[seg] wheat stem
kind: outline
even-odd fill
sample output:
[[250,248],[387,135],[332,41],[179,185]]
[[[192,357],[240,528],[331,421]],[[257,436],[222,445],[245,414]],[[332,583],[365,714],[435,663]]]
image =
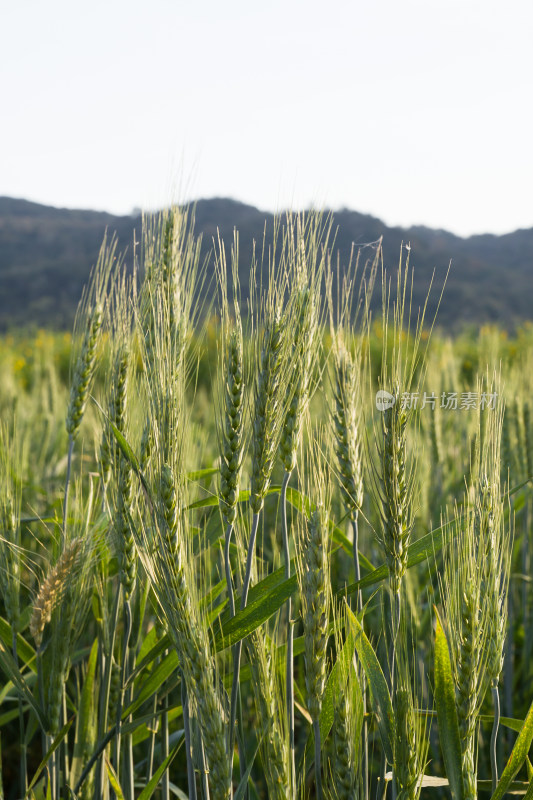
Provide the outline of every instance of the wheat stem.
[[60,800],[60,776],[59,753],[57,748],[51,756],[50,765],[50,779],[52,791],[52,800]]
[[[232,619],[235,615],[235,601],[231,569],[230,554],[230,545],[233,525],[230,521],[227,526],[225,536],[224,560],[230,615]],[[232,705],[230,713],[230,725],[228,733],[228,754],[230,761],[230,768],[232,773],[233,767],[233,759],[235,740],[236,706]],[[232,686],[231,703],[237,703],[237,698],[234,694],[234,690]],[[237,686],[237,694],[240,692]],[[235,658],[235,647],[233,653]]]
[[[60,757],[63,770],[63,782],[68,785],[70,782],[70,765],[68,753],[68,739],[65,737],[61,743],[60,748]],[[67,703],[66,686],[63,684],[62,699],[61,724],[61,728],[64,726],[67,720]]]
[[[42,709],[45,709],[44,675],[43,670],[42,648],[39,643],[36,648],[36,660],[37,678],[40,704]],[[41,741],[43,754],[47,752],[46,743],[46,733],[43,728],[41,735]]]
[[186,684],[184,678],[183,671],[181,671],[181,697],[183,716],[184,731],[186,751],[186,756],[188,783],[188,796],[189,800],[197,800],[194,766],[192,758],[191,732],[190,725],[189,704]]
[[241,599],[241,611],[246,608],[251,577],[253,561],[255,556],[255,542],[258,528],[259,518],[259,512],[253,514],[252,525],[247,556],[246,568]]
[[[152,725],[149,739],[147,761],[146,783],[150,782],[153,772],[153,766],[156,735],[157,717],[158,695],[156,691],[153,697],[151,710],[153,715],[152,720]],[[156,665],[160,662],[156,659]]]
[[[131,790],[132,796],[134,796],[135,775],[135,767],[133,751],[133,736],[132,732],[128,732],[125,736],[125,748],[126,772]],[[135,653],[136,643],[134,642],[132,647],[128,647],[127,681],[128,685],[125,695],[125,702],[126,706],[132,705],[133,697],[133,682],[129,680],[135,666]],[[130,724],[132,718],[130,714],[125,721]],[[133,613],[132,615],[132,626],[133,624]]]
[[[21,797],[25,796],[27,789],[27,748],[25,740],[25,730],[22,698],[19,694],[18,703],[19,724],[20,738],[20,760],[21,764],[20,773],[20,781]],[[12,649],[15,666],[18,668],[17,637],[17,632],[13,627],[12,634]]]
[[115,769],[118,776],[120,773],[121,733],[121,720],[124,701],[125,687],[127,668],[129,640],[131,635],[132,623],[131,605],[129,599],[124,601],[124,622],[123,649],[121,667],[121,675],[119,699],[117,703],[116,718],[115,722],[117,731],[116,742],[115,741],[116,752]]
[[[363,708],[363,754],[362,773],[363,795],[364,800],[369,800],[369,767],[368,744],[368,721],[366,718],[366,680],[363,673],[362,678],[363,684],[362,688]],[[356,582],[360,581],[361,576],[358,545],[359,539],[358,511],[352,514],[351,520],[353,535],[353,556]],[[358,612],[361,612],[363,608],[363,601],[362,590],[358,589],[357,593],[356,606]],[[358,662],[354,655],[354,665]]]
[[66,531],[66,526],[68,505],[69,489],[71,473],[72,459],[74,444],[74,436],[69,433],[69,441],[67,463],[67,468],[64,493],[63,510],[63,516],[61,532],[61,550],[63,550],[65,541]]
[[[164,761],[169,756],[169,725],[168,714],[169,702],[168,693],[166,693],[163,699],[163,710],[161,727],[162,749],[162,757]],[[168,770],[166,770],[161,781],[161,796],[162,800],[169,800],[170,796]],[[168,655],[168,651],[165,651],[164,657]]]
[[[224,556],[225,568],[229,607],[231,618],[235,617],[235,601],[231,571],[230,550],[231,535],[233,530],[233,523],[228,523],[226,530]],[[235,741],[235,724],[231,725],[228,734],[228,754],[230,761],[230,770],[233,771],[233,757]],[[238,742],[240,770],[242,774],[245,760],[245,756],[240,736]],[[232,710],[235,715],[235,719],[242,733],[242,719],[236,717],[236,708]],[[240,706],[240,687],[238,687],[236,701]]]
[[[294,704],[293,643],[294,632],[291,618],[292,614],[292,606],[291,597],[286,601],[287,629],[286,672],[286,698],[289,729],[289,752],[292,790],[295,791],[296,784],[295,759]],[[287,487],[292,472],[285,471],[282,482],[281,493],[282,536],[285,567],[285,580],[290,579],[290,556],[287,519]]]
[[397,591],[391,593],[391,630],[392,628],[391,643],[390,688],[391,696],[394,700],[395,690],[396,664],[396,653],[400,626],[401,610],[401,598],[399,586]]
[[[233,749],[235,738],[235,730],[236,716],[239,687],[240,666],[242,651],[242,640],[235,644],[233,651],[233,675],[230,706],[229,737],[230,747],[230,758],[232,758]],[[253,513],[252,526],[249,543],[245,575],[241,598],[241,611],[246,608],[252,569],[253,559],[255,551],[255,543],[259,520],[259,513]]]
[[498,780],[497,751],[497,739],[500,720],[500,702],[498,685],[492,687],[492,696],[494,711],[494,718],[490,746],[491,769],[492,777],[492,792],[495,793]]
[[314,744],[315,770],[316,800],[323,800],[321,767],[321,739],[319,719],[313,720]]
[[225,535],[224,560],[228,599],[230,614],[232,619],[235,615],[235,603],[233,587],[232,575],[230,557],[230,550],[231,538],[233,530],[233,525],[231,522],[227,524]]
[[210,800],[210,793],[208,777],[208,772],[206,764],[204,743],[202,737],[200,740],[200,763],[201,783],[203,800]]
[[[104,656],[105,662],[105,669],[103,675],[103,681],[100,693],[100,699],[98,719],[99,723],[98,731],[99,741],[103,738],[107,727],[112,675],[113,655],[118,617],[119,610],[120,592],[116,592],[115,598],[111,615],[109,630],[110,632],[107,651]],[[104,795],[104,782],[105,778],[102,758],[98,764],[95,785],[100,787],[100,794]]]
[[[358,513],[356,511],[352,516],[351,521],[353,536],[353,557],[355,573],[355,580],[357,584],[360,581],[361,575],[360,569],[359,552],[358,548],[359,538]],[[357,602],[356,606],[358,611],[362,610],[363,603],[362,596],[362,591],[359,587],[357,591]]]

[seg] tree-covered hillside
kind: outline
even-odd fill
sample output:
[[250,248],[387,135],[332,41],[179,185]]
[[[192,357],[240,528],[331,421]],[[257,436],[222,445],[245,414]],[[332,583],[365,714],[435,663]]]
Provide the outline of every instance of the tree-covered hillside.
[[[461,238],[445,231],[416,227],[408,229],[389,228],[378,219],[349,210],[334,212],[334,247],[338,252],[341,264],[347,262],[352,247],[372,243],[382,235],[385,265],[392,268],[398,261],[402,242],[411,246],[411,262],[416,274],[414,304],[422,303],[434,270],[436,285],[440,289],[451,260],[451,268],[438,319],[441,326],[452,329],[466,325],[493,322],[509,327],[531,316],[533,305],[533,229],[521,230],[502,236],[484,235]],[[118,233],[119,249],[126,249],[128,262],[133,262],[134,236],[140,239],[141,215],[120,216],[85,210],[57,209],[22,200],[3,197],[0,201],[0,325],[2,329],[27,324],[50,327],[70,327],[82,288],[96,259],[105,231]],[[253,240],[261,243],[265,227],[272,228],[273,215],[230,199],[216,198],[198,201],[196,208],[196,231],[204,234],[204,253],[206,257],[218,229],[229,246],[235,228],[239,230],[241,285],[245,296],[248,290],[249,272]],[[371,257],[372,248],[364,248],[361,257]],[[439,292],[431,293],[436,304]]]

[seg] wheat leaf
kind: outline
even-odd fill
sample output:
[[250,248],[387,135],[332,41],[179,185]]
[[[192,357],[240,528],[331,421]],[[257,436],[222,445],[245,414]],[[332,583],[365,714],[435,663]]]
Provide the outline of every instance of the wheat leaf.
[[437,713],[439,736],[446,774],[448,778],[453,800],[463,800],[463,786],[461,762],[461,746],[453,680],[451,669],[450,657],[447,640],[437,614],[434,663],[435,679],[435,700]]
[[382,743],[386,757],[390,764],[394,763],[395,724],[391,699],[387,685],[377,657],[357,618],[346,604],[348,619],[355,633],[355,644],[361,664],[367,678]]
[[505,768],[491,800],[500,800],[506,792],[509,786],[523,764],[528,754],[533,738],[533,702],[525,719]]
[[169,767],[183,743],[184,739],[183,736],[160,765],[150,780],[143,789],[137,799],[138,800],[150,800],[159,783],[160,779]]

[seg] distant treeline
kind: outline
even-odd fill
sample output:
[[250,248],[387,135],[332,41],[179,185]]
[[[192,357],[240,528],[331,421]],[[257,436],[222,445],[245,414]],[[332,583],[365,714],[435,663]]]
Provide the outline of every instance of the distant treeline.
[[[373,258],[373,245],[383,235],[384,267],[393,272],[399,262],[401,244],[410,245],[409,258],[417,277],[414,284],[413,307],[423,304],[432,275],[435,288],[431,293],[427,316],[432,319],[450,261],[451,267],[438,316],[439,326],[452,331],[489,322],[511,329],[520,322],[533,318],[533,228],[501,236],[484,235],[461,238],[444,231],[420,227],[405,229],[388,227],[378,219],[347,210],[334,212],[332,235],[334,261],[346,265],[354,248],[362,247],[360,259]],[[105,231],[117,234],[120,250],[126,250],[126,260],[133,263],[134,233],[138,242],[142,221],[140,215],[118,216],[93,211],[58,209],[22,200],[3,197],[0,201],[0,329],[34,326],[59,329],[71,327],[82,288],[96,259]],[[235,228],[239,231],[241,288],[245,299],[249,290],[249,273],[254,241],[262,243],[264,229],[272,230],[273,215],[233,200],[216,198],[196,203],[196,231],[203,233],[203,258],[207,257],[218,228],[229,249]],[[375,297],[375,305],[379,308],[380,297]]]

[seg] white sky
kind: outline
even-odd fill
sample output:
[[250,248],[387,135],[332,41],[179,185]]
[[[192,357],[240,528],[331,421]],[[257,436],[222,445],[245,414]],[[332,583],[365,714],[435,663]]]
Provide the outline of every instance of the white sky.
[[504,232],[533,225],[533,2],[527,0],[199,0],[3,0],[0,5],[0,193],[59,206],[93,208],[128,214],[134,207],[155,208],[172,199],[229,196],[273,211],[288,205],[347,207],[377,216],[391,224],[424,224],[463,233]]

